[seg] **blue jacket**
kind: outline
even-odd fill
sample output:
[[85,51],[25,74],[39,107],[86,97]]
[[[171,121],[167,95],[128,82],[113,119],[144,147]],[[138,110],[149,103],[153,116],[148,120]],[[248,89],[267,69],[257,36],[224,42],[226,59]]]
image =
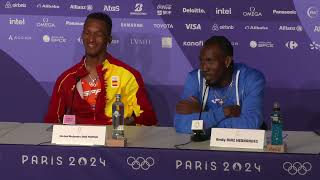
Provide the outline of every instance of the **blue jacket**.
[[[235,64],[234,67],[233,79],[231,85],[225,88],[216,88],[210,87],[207,91],[207,97],[204,101],[204,111],[201,116],[201,118],[204,122],[204,128],[207,129],[214,127],[225,128],[232,128],[255,129],[259,128],[262,124],[263,120],[263,100],[265,84],[265,79],[262,73],[243,64]],[[187,99],[191,96],[196,97],[201,104],[203,94],[205,87],[205,81],[199,69],[196,69],[188,74],[184,87],[184,90],[181,99]],[[174,125],[177,132],[184,133],[191,133],[191,126],[192,120],[199,119],[199,113],[188,114],[186,115],[176,113],[174,119]],[[225,118],[224,114],[223,107],[238,104],[241,108],[241,113],[240,117]],[[223,105],[219,104],[219,99],[224,101]]]

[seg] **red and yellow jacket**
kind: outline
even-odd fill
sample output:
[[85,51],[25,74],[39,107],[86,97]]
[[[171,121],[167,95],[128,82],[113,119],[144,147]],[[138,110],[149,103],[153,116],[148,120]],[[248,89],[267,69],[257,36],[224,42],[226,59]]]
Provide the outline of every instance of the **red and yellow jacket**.
[[[78,63],[60,75],[56,82],[51,99],[48,112],[45,118],[45,123],[62,123],[63,115],[70,109],[72,104],[72,112],[76,117],[76,124],[95,124],[108,125],[112,124],[112,105],[115,101],[115,94],[121,94],[125,109],[125,118],[130,117],[134,114],[135,123],[143,125],[157,125],[157,120],[151,104],[148,99],[142,78],[139,72],[108,54],[106,59],[102,64],[97,66],[97,70],[101,85],[101,91],[98,95],[96,103],[95,112],[90,106],[88,102],[82,99],[75,86],[76,86],[77,80],[82,78],[88,75],[88,72],[85,67],[83,58],[80,63]],[[74,98],[72,103],[73,92],[74,90]]]

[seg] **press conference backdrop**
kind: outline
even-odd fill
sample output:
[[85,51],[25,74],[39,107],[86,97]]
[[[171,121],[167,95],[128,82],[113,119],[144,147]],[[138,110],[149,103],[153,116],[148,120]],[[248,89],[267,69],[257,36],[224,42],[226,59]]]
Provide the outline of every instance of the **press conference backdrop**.
[[198,67],[199,51],[205,40],[214,35],[224,35],[230,39],[234,47],[234,62],[242,62],[260,70],[265,74],[267,81],[267,87],[265,97],[265,120],[269,125],[269,115],[274,101],[280,102],[285,116],[285,129],[296,130],[311,130],[320,127],[320,73],[319,68],[320,62],[320,1],[316,0],[279,0],[258,1],[244,0],[240,1],[232,0],[183,0],[179,1],[161,0],[65,0],[36,0],[32,1],[14,0],[0,0],[0,73],[1,77],[0,100],[0,121],[41,122],[47,110],[47,105],[51,95],[54,83],[59,74],[80,60],[84,53],[82,42],[80,37],[86,15],[93,12],[100,11],[108,13],[113,19],[113,41],[108,50],[112,54],[140,71],[143,77],[161,126],[172,126],[175,105],[181,93],[187,73]]

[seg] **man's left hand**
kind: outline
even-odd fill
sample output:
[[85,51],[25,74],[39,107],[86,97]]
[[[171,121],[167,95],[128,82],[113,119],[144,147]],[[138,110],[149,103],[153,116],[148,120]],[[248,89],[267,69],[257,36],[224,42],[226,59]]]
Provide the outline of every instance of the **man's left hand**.
[[179,101],[177,105],[176,106],[176,112],[179,114],[186,114],[199,113],[201,110],[201,106],[199,102],[196,97],[192,96],[187,100],[183,100]]

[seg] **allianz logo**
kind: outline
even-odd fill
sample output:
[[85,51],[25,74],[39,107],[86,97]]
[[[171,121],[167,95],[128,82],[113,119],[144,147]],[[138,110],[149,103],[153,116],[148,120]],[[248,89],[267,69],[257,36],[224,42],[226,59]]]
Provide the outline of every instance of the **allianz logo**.
[[71,4],[70,7],[70,9],[81,10],[85,10],[92,11],[93,9],[93,5],[77,5]]
[[303,31],[303,27],[300,25],[296,26],[279,26],[279,30],[282,31],[296,31],[300,32]]

